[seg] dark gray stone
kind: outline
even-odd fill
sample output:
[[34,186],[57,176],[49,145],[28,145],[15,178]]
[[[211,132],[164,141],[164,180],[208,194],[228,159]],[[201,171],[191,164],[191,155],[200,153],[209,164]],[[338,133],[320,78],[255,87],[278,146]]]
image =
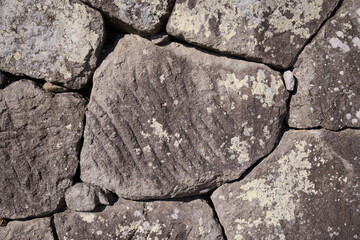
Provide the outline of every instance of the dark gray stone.
[[305,45],[310,37],[317,31],[322,23],[332,12],[340,0],[321,0],[311,1],[289,0],[284,1],[272,0],[262,1],[240,0],[212,0],[204,1],[182,0],[176,2],[174,9],[171,14],[167,27],[168,33],[193,44],[218,51],[224,53],[238,56],[254,60],[259,60],[265,63],[282,68],[287,68],[293,64],[297,55]]
[[1,191],[0,198],[0,218],[16,219],[49,214],[62,206],[65,190],[72,185],[72,180],[78,165],[79,145],[83,129],[83,124],[86,101],[80,95],[73,93],[55,94],[44,91],[41,87],[37,87],[33,82],[26,80],[21,80],[11,84],[4,89],[0,89],[0,187]]
[[84,183],[78,183],[68,189],[65,193],[65,197],[66,203],[68,208],[75,211],[91,211],[95,209],[100,204],[104,205],[108,205],[112,203],[113,199],[111,193],[96,186]]
[[120,199],[114,206],[107,206],[104,211],[91,213],[68,211],[55,215],[55,224],[59,239],[71,239],[75,240],[86,239],[192,239],[219,240],[223,239],[221,228],[218,223],[214,218],[213,211],[205,201],[201,200],[185,201],[186,202],[173,201],[137,202]]
[[96,66],[97,57],[99,54],[103,39],[103,21],[100,13],[80,2],[76,0],[64,0],[60,1],[56,0],[40,1],[35,2],[31,0],[1,0],[0,5],[0,69],[16,75],[27,76],[39,79],[43,79],[50,82],[63,84],[66,87],[73,89],[80,89],[87,83]]
[[55,240],[51,227],[50,222],[50,218],[40,218],[42,219],[37,219],[25,221],[13,221],[8,223],[6,227],[0,227],[0,239],[5,240]]
[[257,160],[271,151],[279,135],[286,112],[287,91],[283,85],[281,74],[272,70],[264,65],[226,58],[209,54],[175,43],[160,48],[150,41],[134,35],[126,35],[94,74],[94,85],[88,109],[81,160],[81,179],[85,182],[91,183],[114,192],[125,198],[134,199],[169,198],[204,193],[226,181],[237,179],[243,172]]
[[360,128],[360,20],[360,1],[356,0],[345,0],[342,6],[333,18],[329,20],[312,42],[308,45],[300,56],[295,66],[294,73],[298,81],[298,85],[297,94],[292,97],[290,108],[289,123],[290,127],[305,128],[322,127],[333,130],[338,130],[347,127]]
[[92,6],[102,12],[118,29],[127,31],[127,32],[139,34],[145,36],[154,35],[165,25],[175,0],[134,0],[130,1],[126,0],[109,0],[104,4],[103,0],[81,0],[84,2]]
[[360,165],[360,130],[347,130],[340,132],[333,132],[322,130],[313,130],[303,131],[287,131],[277,148],[244,179],[239,182],[224,185],[217,189],[211,197],[220,221],[225,230],[228,239],[300,239],[304,240],[323,239],[358,239],[360,226],[360,177],[359,173]]

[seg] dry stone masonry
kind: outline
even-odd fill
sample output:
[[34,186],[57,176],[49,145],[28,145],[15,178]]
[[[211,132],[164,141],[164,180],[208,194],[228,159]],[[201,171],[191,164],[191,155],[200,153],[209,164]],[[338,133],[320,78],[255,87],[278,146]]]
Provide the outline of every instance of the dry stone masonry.
[[244,0],[61,0],[0,0],[0,240],[35,239],[53,240],[112,239],[182,240],[186,239],[223,240],[274,240],[312,239],[360,240],[360,2],[356,0],[272,0],[266,1]]

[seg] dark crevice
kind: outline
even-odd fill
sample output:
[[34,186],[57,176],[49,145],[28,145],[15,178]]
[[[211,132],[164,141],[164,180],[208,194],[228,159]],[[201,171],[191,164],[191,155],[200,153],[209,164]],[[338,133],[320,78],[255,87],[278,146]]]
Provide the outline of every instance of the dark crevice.
[[324,130],[332,132],[340,132],[348,130],[360,130],[360,127],[344,127],[340,129],[330,129],[319,126],[315,127],[301,128],[289,127],[289,130],[297,131],[301,131],[316,130]]
[[294,70],[294,66],[297,61],[299,57],[307,46],[309,45],[322,29],[327,22],[333,17],[334,17],[343,4],[344,0],[339,0],[338,4],[337,5],[331,14],[322,22],[317,30],[312,36],[308,39],[307,40],[301,49],[294,58],[291,64],[290,63],[291,67],[288,69],[292,71]]
[[211,196],[215,189],[203,195],[204,200],[205,200],[212,209],[213,210],[214,218],[218,223],[221,229],[224,240],[228,240],[228,239],[225,233],[225,229],[223,225],[221,223],[219,218],[214,204],[212,200],[211,201]]
[[57,233],[55,224],[54,220],[54,216],[53,215],[50,219],[50,226],[52,230],[53,234],[54,240],[59,240],[58,234]]
[[262,64],[266,66],[275,71],[283,73],[284,72],[289,69],[280,68],[280,67],[265,63],[259,58],[255,58],[251,57],[236,55],[226,52],[221,52],[215,49],[212,49],[208,47],[202,46],[199,44],[191,43],[179,38],[173,37],[175,36],[169,35],[172,37],[172,41],[186,46],[194,48],[199,51],[204,53],[219,57],[224,57],[236,60],[240,60],[252,63],[257,63]]

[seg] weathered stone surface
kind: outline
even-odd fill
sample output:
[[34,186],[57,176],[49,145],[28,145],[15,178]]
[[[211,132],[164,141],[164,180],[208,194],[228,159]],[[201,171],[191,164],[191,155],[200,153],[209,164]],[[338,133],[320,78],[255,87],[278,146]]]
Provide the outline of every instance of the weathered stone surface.
[[219,239],[223,239],[221,229],[218,223],[214,218],[213,211],[204,200],[196,200],[183,202],[173,201],[139,202],[124,200],[119,200],[114,206],[108,207],[102,212],[90,213],[67,211],[55,215],[55,224],[59,239],[126,239],[202,239],[206,240]]
[[73,93],[55,94],[44,91],[41,87],[37,87],[32,81],[21,80],[11,84],[4,89],[0,90],[0,185],[1,192],[0,197],[0,218],[7,218],[14,219],[47,214],[57,209],[61,204],[65,190],[70,187],[78,165],[79,143],[82,135],[84,114],[86,101],[80,95]]
[[132,199],[161,198],[174,197],[203,193],[227,181],[238,178],[247,168],[273,148],[279,134],[286,110],[287,92],[283,85],[281,75],[262,64],[251,63],[212,55],[175,43],[163,47],[159,47],[140,37],[128,35],[119,41],[118,45],[97,70],[94,76],[94,87],[88,108],[84,140],[81,156],[81,180],[92,183],[115,192],[120,196]]
[[360,226],[360,177],[359,173],[360,165],[360,130],[347,130],[340,132],[333,132],[322,130],[313,130],[311,131],[292,131],[286,132],[279,145],[274,152],[270,155],[242,181],[222,186],[213,193],[212,198],[221,223],[224,228],[228,239],[301,239],[305,240],[320,239],[358,239]]
[[112,0],[108,1],[104,4],[103,0],[81,0],[84,2],[92,6],[102,12],[118,29],[127,31],[127,32],[139,34],[145,36],[147,36],[155,34],[164,26],[172,8],[174,0],[134,0],[130,1],[126,0]]
[[100,13],[80,2],[75,0],[65,0],[59,1],[55,0],[39,1],[35,3],[31,0],[1,0],[0,5],[0,69],[17,75],[26,76],[39,79],[44,79],[50,82],[62,84],[68,88],[77,89],[82,87],[87,83],[95,68],[97,59],[103,39],[103,21]]
[[327,23],[315,38],[312,43],[308,45],[300,56],[295,66],[294,73],[298,81],[298,85],[297,94],[292,97],[290,110],[289,123],[290,127],[303,128],[317,127],[320,126],[329,129],[335,130],[347,127],[360,127],[360,16],[360,1],[356,0],[345,0],[342,6],[336,15],[330,20]]
[[6,227],[0,227],[0,239],[5,240],[30,240],[28,239],[35,240],[54,240],[54,236],[50,224],[50,218],[40,218],[42,219],[37,219],[26,221],[13,221],[8,223]]
[[84,183],[78,183],[68,189],[65,193],[65,197],[66,203],[68,208],[75,211],[91,211],[95,209],[99,204],[107,205],[111,204],[113,200],[111,193],[96,186]]
[[337,5],[340,0],[327,0],[305,1],[293,0],[279,1],[275,0],[261,1],[237,0],[216,0],[204,1],[182,0],[176,2],[174,9],[171,14],[167,27],[167,32],[179,38],[200,46],[249,59],[253,59],[282,68],[287,68],[294,62],[297,55],[306,43],[309,38],[317,31],[321,24],[331,13]]

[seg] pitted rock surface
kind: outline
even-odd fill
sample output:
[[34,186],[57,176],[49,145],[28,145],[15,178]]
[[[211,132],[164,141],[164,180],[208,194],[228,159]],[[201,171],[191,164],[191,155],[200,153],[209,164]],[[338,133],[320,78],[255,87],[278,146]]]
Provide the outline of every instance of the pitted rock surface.
[[70,187],[78,165],[79,145],[82,134],[86,101],[80,95],[73,93],[55,94],[46,92],[29,80],[22,80],[13,83],[0,91],[0,187],[1,191],[0,198],[0,218],[6,218],[15,219],[48,214],[58,209],[62,204],[65,190]]
[[360,1],[354,0],[345,0],[342,6],[334,18],[330,19],[315,38],[312,43],[308,45],[300,56],[298,61],[295,66],[294,73],[298,80],[298,85],[297,94],[292,97],[290,109],[289,126],[299,128],[322,127],[329,129],[336,130],[348,127],[360,127]]
[[115,192],[120,196],[133,199],[168,198],[204,193],[224,182],[238,178],[249,166],[272,150],[280,133],[286,111],[287,92],[282,82],[281,74],[272,70],[265,65],[241,61],[213,55],[176,43],[161,48],[140,37],[128,35],[119,41],[118,45],[97,70],[94,76],[94,87],[88,108],[83,148],[81,154],[81,179],[85,182],[95,184]]
[[108,205],[113,202],[113,198],[111,193],[96,186],[84,183],[78,183],[68,189],[65,193],[65,200],[68,208],[75,211],[91,211],[95,209],[100,204],[104,205]]
[[340,132],[333,132],[322,130],[311,130],[309,131],[289,131],[285,133],[278,147],[242,181],[224,185],[217,189],[211,197],[220,221],[225,230],[228,239],[302,239],[306,240],[319,239],[355,239],[359,238],[360,200],[360,178],[359,174],[360,162],[360,130],[347,130]]
[[156,34],[165,24],[168,18],[174,2],[176,0],[134,0],[130,1],[126,0],[112,0],[104,2],[103,0],[81,0],[84,2],[92,6],[102,12],[117,28],[132,33],[136,33],[145,36]]
[[26,76],[64,85],[66,87],[74,89],[80,89],[87,83],[95,68],[97,59],[103,39],[103,21],[100,13],[80,2],[76,0],[65,0],[59,1],[55,0],[41,1],[35,2],[31,0],[2,0],[0,4],[0,69],[17,75]]
[[223,239],[221,228],[218,223],[214,218],[213,211],[205,201],[201,200],[185,201],[186,202],[173,201],[138,202],[125,200],[119,200],[114,206],[108,207],[101,212],[87,213],[68,211],[55,215],[55,224],[59,239],[127,239],[190,239],[219,240]]
[[50,222],[50,218],[40,218],[42,219],[37,219],[25,221],[13,221],[8,223],[6,227],[0,227],[0,239],[5,240],[35,240],[39,239],[44,240],[55,240],[51,227]]
[[221,52],[259,61],[282,68],[287,68],[293,64],[297,55],[307,42],[310,37],[317,31],[322,23],[332,12],[338,4],[339,0],[319,0],[311,1],[289,0],[275,1],[277,0],[260,1],[238,0],[216,0],[204,1],[182,0],[176,2],[174,9],[167,25],[167,32],[190,43],[194,44]]

